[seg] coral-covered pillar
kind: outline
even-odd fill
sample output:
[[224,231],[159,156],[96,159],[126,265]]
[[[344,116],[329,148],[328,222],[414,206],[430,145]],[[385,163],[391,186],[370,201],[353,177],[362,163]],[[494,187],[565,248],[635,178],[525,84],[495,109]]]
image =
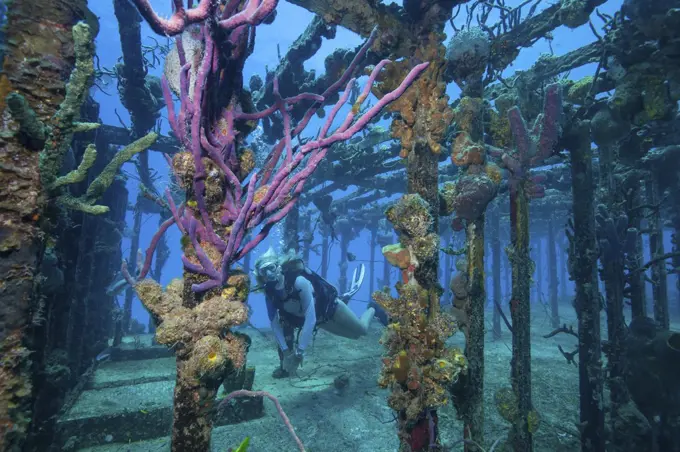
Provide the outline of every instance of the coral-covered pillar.
[[[438,231],[439,202],[438,185],[438,164],[442,141],[452,118],[444,81],[444,47],[440,43],[443,36],[433,33],[416,52],[416,58],[432,62],[429,67],[407,93],[391,105],[390,109],[399,113],[399,119],[393,121],[391,128],[393,137],[399,139],[402,148],[400,156],[406,159],[407,193],[419,195],[428,205],[432,216],[431,232]],[[415,272],[415,277],[420,285],[427,290],[441,291],[437,278],[438,252],[426,261],[420,262]],[[377,89],[379,94],[390,88],[398,81],[400,72],[396,70],[391,76],[385,78]],[[431,305],[432,312],[437,311],[439,302],[437,293],[437,301]],[[399,71],[405,72],[408,68],[408,62],[404,61]]]
[[432,309],[432,304],[440,302],[438,289],[421,287],[416,276],[420,262],[429,262],[438,251],[440,237],[430,229],[433,221],[428,204],[418,194],[406,194],[386,211],[387,218],[394,226],[399,236],[399,244],[385,246],[382,251],[386,259],[401,270],[401,280],[396,286],[399,298],[393,298],[385,291],[378,291],[373,294],[375,301],[386,311],[390,322],[381,341],[386,348],[379,386],[392,389],[387,403],[397,414],[397,426],[401,452],[413,452],[438,450],[438,421],[437,408],[448,402],[446,387],[457,379],[467,367],[466,359],[459,350],[446,348],[445,342],[456,330],[454,319],[446,313]]
[[375,281],[375,252],[377,244],[377,238],[378,232],[377,227],[377,223],[373,222],[370,225],[370,242],[369,265],[369,292],[371,295],[374,291]]
[[[407,158],[407,193],[419,195],[426,203],[432,216],[432,223],[427,232],[438,231],[439,196],[438,191],[438,153],[426,139],[416,139],[413,143]],[[422,288],[429,293],[430,303],[428,307],[430,320],[439,312],[440,297],[442,290],[438,281],[439,253],[432,253],[420,262],[415,272],[415,279]],[[436,410],[426,407],[420,420],[412,425],[402,423],[403,430],[400,435],[402,442],[402,449],[416,452],[428,450],[430,446],[416,440],[423,430],[429,430],[434,444],[438,444],[438,431]],[[416,117],[431,117],[441,107],[437,103],[425,104],[419,102],[415,110]],[[428,135],[430,127],[443,127],[439,124],[429,123],[425,121],[416,121],[413,128],[413,135],[417,137],[424,137]],[[432,65],[433,70],[421,79],[420,85],[431,84],[438,88],[441,83],[440,76]],[[433,427],[428,427],[431,419]],[[403,411],[400,415],[405,420]]]
[[528,198],[526,194],[525,181],[520,181],[511,192],[510,197],[511,245],[509,256],[512,274],[512,294],[510,302],[510,310],[513,328],[511,379],[513,391],[517,396],[518,406],[518,417],[523,420],[513,424],[510,436],[510,441],[515,452],[529,452],[533,450],[532,432],[529,427],[528,417],[532,409],[531,384],[531,348],[530,325],[531,320],[530,293],[530,284],[533,265],[529,253],[529,237]]
[[535,278],[536,298],[535,302],[538,304],[543,304],[543,286],[542,282],[543,278],[543,266],[545,265],[544,261],[543,250],[543,242],[542,237],[539,236],[538,240],[536,240],[535,268]]
[[[654,172],[650,172],[645,182],[645,191],[647,199],[647,203],[654,207],[648,218],[650,232],[649,235],[649,246],[651,259],[664,255],[663,227],[660,213],[660,209],[656,206],[660,204],[660,200],[658,182]],[[666,260],[660,260],[651,266],[654,318],[664,329],[668,330],[670,325],[667,281]]]
[[321,265],[320,274],[323,278],[327,278],[328,271],[329,257],[329,241],[330,229],[326,224],[320,224],[320,229],[322,237],[321,252]]
[[345,293],[348,288],[348,280],[347,276],[348,268],[348,256],[349,246],[354,234],[352,225],[347,217],[341,217],[336,223],[337,229],[340,236],[340,256],[338,264],[339,273],[338,284],[337,286],[339,293]]
[[[462,383],[460,398],[457,402],[458,410],[464,421],[464,437],[482,445],[484,441],[484,338],[485,330],[484,313],[486,302],[485,277],[485,243],[484,232],[486,207],[496,194],[498,181],[489,176],[499,173],[487,165],[484,131],[483,75],[490,57],[490,41],[487,33],[479,27],[469,27],[453,36],[447,47],[448,71],[462,91],[462,97],[455,112],[455,117],[459,131],[453,145],[452,160],[460,169],[457,187],[454,229],[459,230],[464,227],[466,232],[467,296],[463,308],[468,324],[465,353],[469,361],[469,371]],[[477,447],[467,443],[465,450],[476,451]]]
[[496,205],[491,215],[489,225],[491,229],[492,268],[493,288],[493,299],[494,303],[493,314],[493,339],[498,341],[501,337],[501,316],[498,307],[502,306],[501,283],[501,253],[500,230],[500,210],[498,205]]
[[[635,149],[627,149],[627,140],[621,140],[623,134],[628,132],[628,125],[619,123],[608,109],[600,109],[590,121],[591,140],[598,146],[598,158],[600,197],[595,212],[596,230],[601,268],[600,275],[604,284],[607,325],[607,367],[606,376],[610,402],[606,418],[609,423],[607,448],[613,452],[637,448],[630,440],[644,437],[640,428],[646,421],[640,422],[642,415],[632,401],[629,389],[631,368],[629,364],[635,346],[626,321],[624,295],[627,282],[629,286],[633,319],[636,324],[635,317],[645,317],[644,280],[633,270],[626,275],[626,267],[638,268],[641,248],[639,230],[641,215],[639,205],[641,173],[627,167],[632,164],[625,156]],[[597,450],[601,445],[601,439],[592,440],[587,438],[582,450]],[[591,189],[585,174],[578,184],[585,189]],[[590,338],[587,331],[585,340],[592,342],[598,338]],[[594,436],[596,432],[589,430],[583,435]],[[582,411],[591,409],[587,404],[582,404]],[[574,267],[573,272],[577,273],[582,269]],[[582,148],[587,149],[587,143],[581,143]],[[580,151],[572,156],[583,156]],[[584,372],[582,378],[591,377]],[[573,239],[575,247],[581,246]],[[599,354],[599,348],[592,352]],[[575,206],[577,200],[574,194]],[[574,213],[576,219],[576,207]]]
[[[443,36],[433,33],[415,53],[416,58],[430,61],[428,68],[406,94],[392,105],[391,110],[399,112],[399,119],[393,121],[391,128],[393,137],[399,139],[402,148],[400,156],[406,160],[407,188],[409,199],[419,199],[427,211],[428,223],[425,229],[420,229],[420,237],[398,231],[402,245],[420,239],[425,240],[425,236],[438,238],[439,195],[438,190],[438,164],[442,141],[452,118],[444,81],[444,46],[440,44]],[[422,410],[415,414],[404,409],[393,407],[398,413],[400,446],[403,451],[426,451],[438,443],[438,420],[436,412],[437,404],[428,403],[424,395],[423,402],[418,405]],[[422,292],[420,296],[425,317],[415,335],[422,341],[431,323],[437,317],[442,289],[437,278],[439,258],[437,251],[419,255],[417,261],[412,263],[411,275],[403,276],[404,282],[412,280]],[[398,71],[381,80],[381,85],[377,89],[379,94],[394,85]],[[383,306],[391,318],[398,318],[395,308]],[[401,71],[407,71],[409,62],[403,61]],[[387,217],[393,223],[405,220],[393,218]],[[404,389],[396,385],[393,394]],[[415,212],[407,212],[409,216],[415,217]],[[405,385],[407,381],[400,381],[399,385]],[[414,376],[417,371],[414,366]]]
[[532,421],[536,416],[532,404],[531,365],[531,344],[530,335],[531,329],[530,284],[534,266],[529,253],[529,214],[528,203],[530,198],[543,196],[544,191],[530,174],[530,169],[540,164],[551,155],[560,133],[560,120],[562,112],[561,88],[557,83],[546,87],[543,111],[536,119],[532,127],[527,125],[518,107],[512,107],[508,112],[508,118],[513,137],[514,147],[512,152],[504,153],[501,158],[509,173],[511,237],[511,245],[508,249],[508,256],[512,270],[512,293],[510,303],[510,309],[512,321],[512,352],[511,375],[512,388],[518,403],[517,421],[513,423],[509,438],[514,452],[529,452],[533,450],[533,434],[537,425]]
[[[465,420],[464,435],[468,438],[482,444],[484,440],[484,380],[484,340],[485,332],[484,313],[486,302],[484,263],[485,246],[484,241],[484,214],[473,221],[468,222],[465,230],[466,234],[468,286],[468,300],[466,304],[466,313],[469,324],[469,330],[465,351],[469,364],[469,370],[465,392],[466,401],[464,406],[463,415]],[[465,450],[477,450],[469,447]]]
[[[672,259],[672,265],[675,269],[680,268],[680,177],[676,178],[676,187],[671,190],[674,209],[674,213],[671,219],[673,228],[673,231],[671,239],[672,244],[675,255]],[[676,273],[676,313],[680,311],[680,271]],[[677,175],[680,176],[680,170]]]
[[[428,204],[433,214],[433,223],[432,230],[438,231],[438,211],[439,201],[437,188],[438,186],[438,158],[426,143],[422,142],[416,142],[408,157],[407,172],[408,181],[407,192],[420,195]],[[436,252],[428,262],[421,263],[419,268],[416,273],[416,277],[421,285],[430,288],[438,287],[437,271],[439,258]],[[415,135],[419,134],[416,130]]]
[[[210,443],[213,424],[213,411],[215,403],[215,398],[222,380],[214,380],[209,383],[205,381],[197,382],[193,384],[176,384],[174,390],[174,400],[172,442],[172,451],[177,452],[189,450],[210,450]],[[178,378],[195,378],[191,373],[188,355],[177,355],[176,368]]]
[[560,251],[559,278],[559,300],[565,300],[567,291],[566,292],[568,281],[566,275],[566,270],[568,266],[568,259],[566,255],[566,250],[564,244],[564,240],[561,235],[559,241],[557,245]]
[[[142,137],[155,127],[159,115],[156,101],[148,87],[147,74],[148,70],[142,52],[141,19],[137,10],[128,0],[114,0],[113,5],[118,27],[123,58],[123,63],[120,67],[119,92],[121,102],[130,113],[131,121],[131,131],[133,137]],[[133,223],[129,251],[129,263],[132,268],[136,268],[140,245],[140,238],[144,217],[144,203],[148,201],[140,190],[137,197],[133,211]],[[134,298],[134,290],[129,286],[125,292],[123,308],[122,329],[124,333],[129,333],[130,324],[132,317],[132,306]],[[149,165],[149,156],[147,151],[138,156],[138,172],[141,184],[147,187],[153,187]]]
[[605,451],[604,439],[603,382],[601,354],[600,301],[596,274],[597,248],[595,225],[594,192],[592,169],[592,157],[588,122],[580,121],[573,125],[567,140],[567,146],[571,156],[572,191],[573,201],[573,237],[570,244],[570,267],[576,288],[574,306],[578,316],[579,349],[579,382],[580,404],[581,445],[584,451]]
[[[455,117],[460,129],[460,133],[455,141],[452,151],[452,160],[460,169],[460,176],[456,185],[456,202],[453,211],[457,216],[453,226],[457,230],[464,226],[466,236],[467,288],[467,296],[463,308],[468,324],[468,331],[465,352],[469,362],[469,371],[463,380],[458,408],[464,420],[464,437],[480,444],[484,443],[484,405],[483,401],[484,385],[484,340],[485,330],[484,313],[486,302],[485,275],[485,211],[488,204],[495,197],[497,189],[496,182],[489,177],[484,146],[484,108],[480,89],[470,89],[479,85],[475,83],[464,88],[464,95],[455,111]],[[467,445],[466,450],[477,450],[476,446]]]
[[[644,271],[629,275],[629,285],[631,308],[631,315],[633,319],[647,317],[648,311],[647,295],[645,289],[646,284]],[[640,268],[644,263],[644,258],[642,234],[637,237],[635,249],[629,259],[631,268]],[[633,212],[628,212],[629,220],[629,226],[638,230],[641,230],[644,213],[641,209],[637,209]],[[634,205],[637,206],[645,203],[641,191],[636,189],[631,196]]]
[[558,293],[557,257],[555,237],[555,233],[554,218],[551,216],[548,220],[548,239],[547,244],[548,248],[549,274],[549,295],[551,319],[551,324],[554,329],[559,328],[560,324],[559,312]]
[[314,238],[314,234],[311,228],[311,217],[309,213],[306,213],[301,219],[301,241],[302,247],[301,252],[304,262],[309,262],[310,254],[312,247],[312,243]]
[[[3,122],[3,132],[0,137],[0,253],[0,300],[0,366],[0,450],[17,450],[21,448],[31,415],[30,409],[31,385],[28,369],[28,333],[35,286],[34,278],[42,250],[39,222],[43,213],[42,187],[39,166],[40,153],[11,133],[18,129],[18,124],[13,121]],[[72,27],[76,22],[89,14],[85,1],[57,2],[51,0],[14,1],[8,9],[4,33],[2,69],[0,73],[0,113],[5,117],[6,98],[9,93],[19,93],[36,113],[38,118],[46,123],[56,112],[65,95],[65,83],[74,63]]]
[[[164,289],[152,279],[145,279],[135,283],[135,289],[140,299],[153,315],[162,320],[156,332],[156,339],[160,344],[175,346],[177,377],[174,393],[173,427],[171,448],[173,452],[210,450],[210,441],[214,412],[215,396],[224,376],[245,366],[247,348],[250,341],[246,335],[230,331],[231,327],[244,323],[248,316],[247,297],[250,289],[248,275],[237,271],[232,271],[222,291],[210,291],[207,295],[194,293],[191,287],[202,279],[194,273],[184,271],[184,280],[175,279]],[[194,252],[185,246],[185,253]]]
[[[452,277],[453,265],[453,259],[451,255],[447,253],[444,257],[444,268],[443,272],[444,278],[443,277],[444,282],[443,286],[447,288],[450,284],[450,281]],[[445,230],[445,244],[447,249],[453,249],[453,232],[449,226]],[[452,302],[452,298],[451,291],[447,290],[444,296],[443,304],[447,305]]]
[[[392,243],[394,234],[390,231],[387,231],[387,221],[383,219],[379,221],[378,230],[377,243],[382,248]],[[382,277],[380,280],[380,285],[379,290],[383,290],[391,286],[390,280],[390,276],[391,266],[387,259],[383,259],[383,266]]]

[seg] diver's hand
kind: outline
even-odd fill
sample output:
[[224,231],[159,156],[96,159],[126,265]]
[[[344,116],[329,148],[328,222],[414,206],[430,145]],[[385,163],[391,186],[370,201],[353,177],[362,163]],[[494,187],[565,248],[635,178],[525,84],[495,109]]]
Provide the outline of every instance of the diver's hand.
[[299,367],[301,366],[303,359],[302,353],[289,349],[284,352],[283,369],[289,373],[289,374],[294,375]]
[[[358,292],[363,282],[365,274],[365,266],[362,264],[360,264],[359,268],[354,270],[351,283],[350,288],[346,293],[342,294],[340,298],[346,303]],[[357,276],[357,271],[360,273]]]

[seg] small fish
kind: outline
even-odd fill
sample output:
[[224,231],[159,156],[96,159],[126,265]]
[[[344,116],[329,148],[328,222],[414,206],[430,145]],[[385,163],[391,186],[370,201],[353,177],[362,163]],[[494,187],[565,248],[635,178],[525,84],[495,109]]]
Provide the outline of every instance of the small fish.
[[122,279],[117,279],[112,282],[106,289],[106,294],[109,296],[116,296],[120,294],[128,285],[126,280],[121,278]]
[[106,361],[111,357],[112,351],[112,347],[107,347],[99,353],[95,358],[95,362],[100,363]]
[[142,414],[146,414],[144,415],[148,414],[148,411],[143,409],[141,409],[138,411]]
[[347,260],[350,262],[352,262],[356,260],[356,255],[350,252],[347,252]]

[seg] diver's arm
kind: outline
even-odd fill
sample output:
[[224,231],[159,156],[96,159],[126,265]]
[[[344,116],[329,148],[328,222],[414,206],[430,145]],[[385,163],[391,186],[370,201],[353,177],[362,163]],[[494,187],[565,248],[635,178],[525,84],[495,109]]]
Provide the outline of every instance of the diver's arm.
[[276,340],[280,347],[282,351],[286,351],[288,348],[280,321],[278,311],[275,307],[273,301],[269,297],[265,297],[267,309],[271,327]]
[[295,287],[299,292],[300,300],[302,308],[305,313],[305,320],[302,328],[298,345],[298,349],[300,352],[304,352],[312,340],[314,331],[316,324],[316,313],[313,286],[309,280],[300,276],[296,278]]

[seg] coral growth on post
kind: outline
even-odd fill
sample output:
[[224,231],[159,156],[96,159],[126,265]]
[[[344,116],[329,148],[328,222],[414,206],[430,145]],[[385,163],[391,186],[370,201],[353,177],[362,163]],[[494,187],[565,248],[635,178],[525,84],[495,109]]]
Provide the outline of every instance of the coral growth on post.
[[[167,205],[172,213],[153,238],[138,275],[133,278],[123,264],[123,274],[160,323],[157,333],[159,342],[174,346],[177,351],[177,379],[172,450],[208,450],[212,423],[209,413],[225,367],[238,369],[245,364],[246,343],[228,329],[247,320],[246,300],[248,292],[246,277],[233,268],[234,263],[249,253],[294,206],[302,192],[305,183],[333,144],[350,138],[367,126],[389,104],[401,96],[429,64],[425,62],[415,66],[395,89],[383,96],[362,114],[358,114],[378,75],[390,61],[382,60],[372,70],[365,87],[345,118],[335,130],[331,130],[340,109],[348,100],[355,82],[351,77],[377,37],[376,29],[338,80],[320,94],[304,93],[285,98],[280,95],[277,79],[273,80],[274,104],[261,111],[253,111],[250,95],[243,87],[242,67],[253,50],[256,27],[271,20],[278,2],[272,0],[219,3],[211,0],[203,0],[195,6],[190,0],[186,9],[182,0],[173,0],[174,12],[170,19],[161,19],[146,0],[134,0],[141,14],[156,32],[176,37],[176,46],[166,60],[162,87],[172,130],[183,148],[169,160],[175,180],[186,193],[186,201],[177,206],[170,192],[166,191]],[[159,237],[174,223],[182,233],[184,281],[171,286],[163,293],[157,283],[145,281]],[[254,154],[243,143],[256,121],[279,114],[283,123],[283,136],[256,173]],[[301,136],[314,114],[324,107],[325,100],[342,90],[342,94],[326,116],[326,120],[316,137],[293,147],[293,139]],[[305,116],[294,125],[290,113],[291,107],[299,104],[308,106]],[[173,93],[179,98],[179,110],[175,105]]]
[[[412,151],[418,140],[424,141],[432,152],[438,155],[441,151],[441,144],[444,140],[447,128],[451,121],[452,113],[448,103],[449,99],[446,93],[446,84],[442,79],[445,67],[439,63],[445,50],[441,43],[441,36],[434,34],[428,37],[429,45],[425,47],[416,49],[414,59],[433,62],[424,75],[419,78],[413,89],[390,106],[389,110],[398,113],[390,126],[392,137],[399,140],[401,145],[400,157],[405,159]],[[374,86],[373,91],[378,97],[396,88],[401,82],[402,74],[406,73],[412,62],[409,58],[389,67],[379,78],[378,83]]]
[[481,98],[463,97],[455,110],[454,115],[460,132],[452,144],[451,155],[452,163],[462,169],[455,182],[447,183],[440,189],[441,213],[446,216],[455,214],[451,227],[456,231],[460,231],[465,227],[465,223],[472,223],[483,215],[489,203],[493,200],[497,193],[501,178],[500,170],[494,163],[487,161],[484,143],[473,140],[472,136],[483,136],[483,114],[484,106]]
[[552,155],[560,133],[560,122],[563,106],[560,84],[551,84],[546,89],[543,111],[536,119],[530,130],[517,106],[507,110],[510,127],[514,140],[514,149],[502,153],[501,160],[509,173],[511,235],[511,245],[506,248],[512,269],[512,297],[509,304],[512,321],[513,353],[511,374],[512,390],[517,401],[518,421],[513,424],[509,440],[517,450],[531,447],[533,434],[537,425],[535,421],[537,415],[533,408],[531,394],[530,315],[530,288],[533,263],[530,256],[529,217],[528,203],[530,198],[543,196],[544,190],[533,182],[529,174],[530,169],[539,165]]
[[[28,53],[23,49],[10,58],[8,51],[5,55],[0,110],[4,111],[1,143],[0,196],[2,207],[0,214],[0,250],[3,254],[0,286],[3,290],[3,305],[0,309],[0,437],[0,450],[16,449],[27,432],[31,416],[28,407],[34,405],[36,396],[29,375],[31,351],[26,348],[30,328],[18,326],[29,312],[45,302],[43,297],[33,298],[42,278],[38,267],[45,243],[53,240],[63,214],[61,208],[97,215],[109,212],[109,206],[96,204],[112,183],[121,166],[154,143],[157,137],[153,131],[120,150],[90,184],[83,195],[76,197],[70,193],[69,186],[85,181],[96,160],[97,152],[94,144],[88,145],[77,168],[60,176],[75,135],[96,129],[100,123],[80,122],[81,112],[93,82],[95,49],[92,29],[84,21],[70,26],[80,7],[73,1],[68,6],[68,13],[60,17],[61,6],[47,8],[48,13],[34,2],[24,8],[12,5],[14,21],[24,14],[32,20],[13,22],[11,49],[30,48]],[[75,56],[75,65],[65,86],[62,81],[63,69],[71,67],[70,56]],[[61,67],[54,78],[45,67]],[[51,26],[56,33],[47,38],[42,33]],[[11,59],[17,56],[19,65],[12,67]],[[40,56],[26,58],[36,52]],[[66,22],[58,22],[68,15]],[[42,64],[43,59],[50,64]]]
[[75,134],[96,129],[101,124],[93,123],[79,122],[80,110],[93,83],[95,49],[90,27],[84,22],[80,22],[73,27],[73,36],[76,64],[67,84],[65,98],[49,123],[41,121],[22,95],[17,92],[10,93],[5,100],[10,112],[19,125],[17,135],[32,149],[41,150],[39,166],[44,199],[49,203],[54,200],[63,207],[96,215],[108,212],[109,207],[95,204],[113,181],[119,169],[137,154],[146,150],[157,140],[157,134],[152,132],[140,138],[119,151],[100,174],[90,184],[85,194],[77,198],[63,191],[63,187],[84,181],[97,156],[95,144],[88,145],[77,168],[62,176],[58,177]]
[[436,439],[437,419],[435,409],[447,403],[447,386],[454,383],[461,372],[466,372],[467,362],[461,350],[446,348],[445,341],[458,329],[453,317],[441,312],[429,312],[433,304],[430,298],[438,295],[421,287],[413,276],[419,263],[438,251],[439,237],[435,232],[428,232],[433,220],[427,204],[419,195],[409,194],[387,210],[386,215],[399,235],[399,244],[383,246],[383,254],[388,261],[402,271],[402,280],[396,285],[399,298],[394,298],[384,291],[374,292],[373,299],[389,313],[390,322],[381,341],[386,350],[379,385],[392,391],[388,399],[388,405],[398,413],[399,437],[403,450],[427,450]]
[[510,128],[515,144],[514,149],[504,152],[500,155],[502,164],[509,171],[509,185],[511,192],[516,191],[518,182],[526,183],[527,195],[532,198],[543,197],[545,188],[537,184],[541,181],[529,176],[529,170],[542,164],[547,158],[551,156],[560,134],[560,119],[562,112],[562,90],[560,84],[556,83],[546,87],[543,112],[539,114],[530,129],[527,125],[518,106],[508,109],[508,116]]

